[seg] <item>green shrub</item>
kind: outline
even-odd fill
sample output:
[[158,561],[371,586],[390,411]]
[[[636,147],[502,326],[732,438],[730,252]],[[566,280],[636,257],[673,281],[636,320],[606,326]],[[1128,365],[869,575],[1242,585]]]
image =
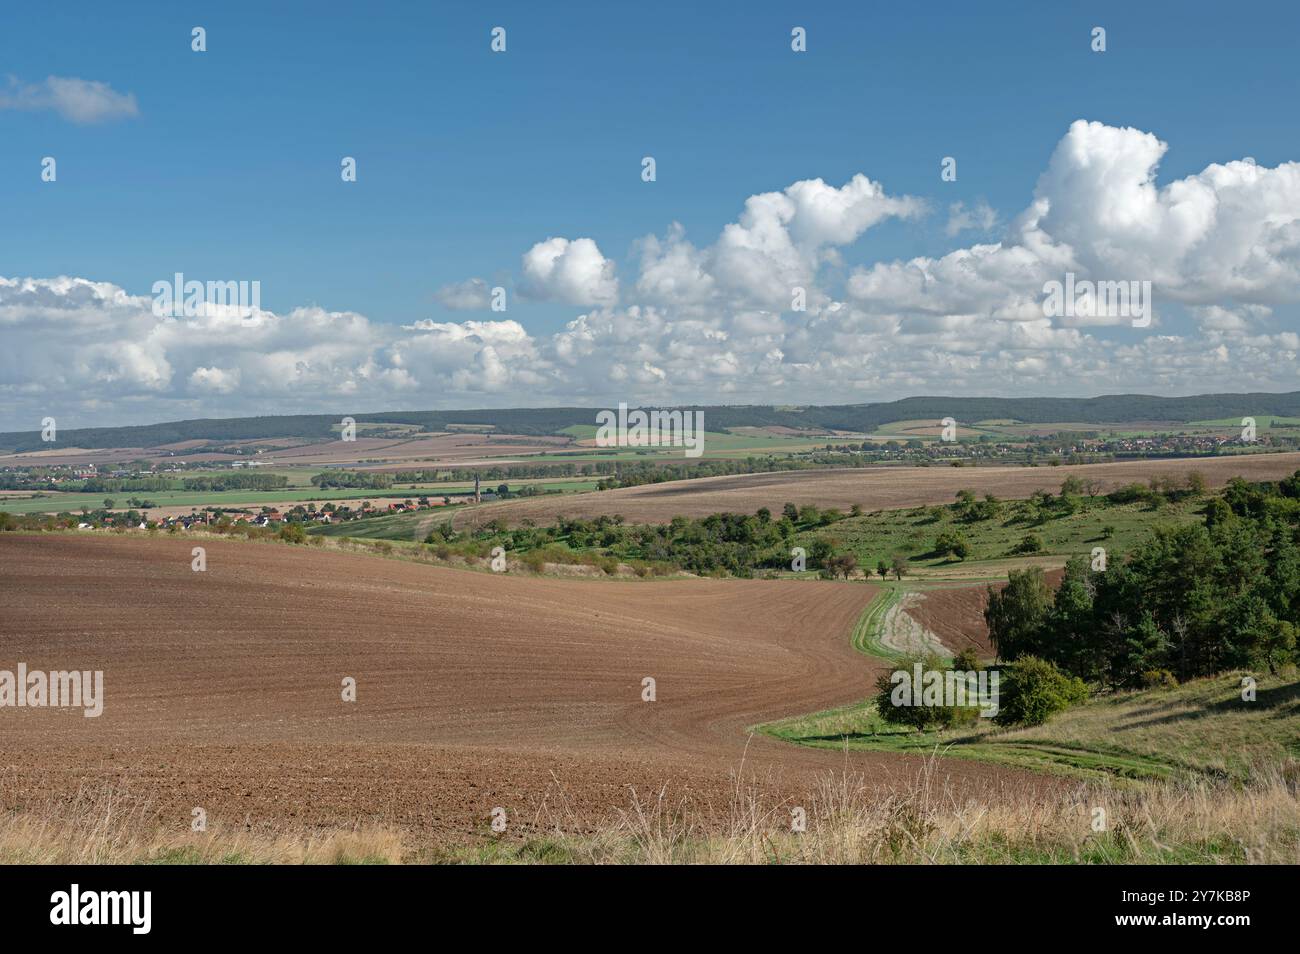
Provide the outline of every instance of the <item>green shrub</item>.
[[[943,729],[974,723],[979,717],[979,708],[975,705],[960,706],[897,704],[895,700],[895,690],[901,687],[894,677],[895,673],[906,672],[911,678],[914,674],[916,664],[920,664],[923,672],[973,671],[979,667],[960,667],[955,664],[950,665],[945,658],[935,653],[907,655],[898,661],[895,668],[881,673],[877,678],[875,704],[882,721],[896,725],[910,726],[918,730]],[[924,687],[912,684],[913,701],[918,700]],[[915,683],[914,677],[909,679],[909,683]]]
[[1043,548],[1043,544],[1041,538],[1034,534],[1028,534],[1013,548],[1012,553],[1017,554],[1028,554],[1040,552]]
[[934,548],[935,553],[942,556],[950,556],[963,561],[969,554],[969,546],[962,536],[954,532],[945,532],[937,538]]
[[278,538],[283,541],[296,544],[301,544],[306,542],[307,536],[305,531],[301,524],[295,523],[287,523],[280,530],[278,534]]
[[1107,495],[1107,500],[1113,504],[1127,504],[1134,503],[1148,499],[1152,495],[1149,487],[1135,482],[1116,489]]
[[1168,669],[1151,669],[1143,672],[1140,677],[1142,687],[1148,689],[1170,689],[1177,688],[1178,682],[1175,676]]
[[825,567],[825,562],[833,555],[834,546],[830,540],[820,537],[813,540],[808,547],[808,566],[815,568]]
[[995,720],[1002,725],[1040,725],[1057,713],[1086,699],[1088,694],[1086,686],[1080,679],[1063,674],[1053,663],[1032,656],[1022,656],[1013,663],[1002,668],[998,714]]

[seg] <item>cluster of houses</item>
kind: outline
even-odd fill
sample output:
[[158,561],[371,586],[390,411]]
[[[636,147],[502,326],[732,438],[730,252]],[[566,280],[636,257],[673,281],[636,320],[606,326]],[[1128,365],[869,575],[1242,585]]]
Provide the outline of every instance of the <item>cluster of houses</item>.
[[[1243,445],[1247,442],[1240,438],[1205,434],[1150,437],[1115,438],[1104,442],[1101,448],[1116,453],[1195,453],[1199,454],[1212,453],[1227,446]],[[1266,445],[1271,443],[1267,435],[1263,435],[1255,443]]]
[[[1081,438],[1068,440],[1041,437],[1018,441],[984,441],[957,443],[926,443],[911,439],[905,445],[892,440],[878,445],[863,444],[861,449],[872,456],[884,460],[942,460],[954,458],[980,458],[1023,457],[1028,445],[1041,454],[1078,455],[1103,453],[1125,456],[1183,455],[1194,456],[1213,454],[1226,447],[1245,443],[1240,437],[1214,434],[1180,434],[1139,437]],[[1267,435],[1263,435],[1255,442],[1263,446],[1272,443]]]
[[[189,529],[194,526],[204,526],[218,522],[222,514],[205,512],[176,516],[163,517],[154,522],[155,527],[161,529]],[[133,520],[124,513],[107,513],[95,523],[83,521],[78,523],[78,529],[86,530],[98,527],[124,527],[136,529],[148,529],[149,519],[146,511],[143,516],[138,516]]]
[[15,481],[14,486],[30,487],[38,489],[52,485],[56,487],[81,481],[99,479],[134,479],[156,477],[165,474],[179,474],[185,472],[185,461],[180,461],[175,465],[166,467],[158,466],[133,470],[121,468],[101,469],[95,464],[76,465],[54,464],[33,467],[25,465],[0,467],[0,474]]
[[[257,526],[266,527],[284,523],[287,518],[277,510],[271,510],[250,518],[241,515],[232,522],[239,523],[250,523]],[[330,514],[324,514],[324,522],[328,524],[331,520]],[[312,520],[317,519],[317,515],[313,512]]]
[[[256,514],[214,511],[210,510],[160,518],[153,522],[157,528],[169,530],[174,528],[184,530],[216,524],[224,518],[235,524],[245,524],[260,527],[275,527],[287,522],[329,524],[339,521],[354,520],[383,515],[428,510],[445,505],[441,499],[433,500],[423,497],[419,501],[394,502],[381,506],[366,504],[353,508],[347,505],[326,504],[321,509],[311,509],[301,506],[295,507],[287,513],[273,508]],[[79,523],[79,529],[93,529],[97,526],[135,526],[134,522],[127,522],[125,514],[107,514],[95,524],[84,522]],[[147,516],[137,524],[140,529],[147,529]]]
[[[194,527],[203,527],[216,524],[226,517],[230,518],[232,523],[253,525],[263,527],[282,524],[290,519],[276,509],[259,514],[226,514],[219,512],[206,511],[158,518],[153,524],[158,529],[169,530],[173,529],[188,530]],[[147,530],[149,523],[147,514],[137,522],[128,520],[125,514],[107,514],[95,524],[83,521],[78,524],[78,529],[93,529],[97,526],[123,526]],[[332,522],[333,514],[313,511],[303,517],[303,521]]]

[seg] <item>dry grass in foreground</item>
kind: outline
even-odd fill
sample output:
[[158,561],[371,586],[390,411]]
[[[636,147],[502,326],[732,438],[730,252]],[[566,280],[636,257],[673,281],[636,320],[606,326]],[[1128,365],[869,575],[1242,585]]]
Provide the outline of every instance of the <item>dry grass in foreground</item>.
[[616,822],[599,831],[574,835],[562,814],[532,824],[529,834],[484,835],[456,844],[434,842],[413,832],[359,826],[351,830],[258,832],[216,827],[206,832],[163,831],[143,813],[117,811],[110,793],[40,810],[13,811],[0,815],[0,863],[289,864],[423,863],[810,864],[908,863],[959,864],[1066,863],[1103,864],[1300,864],[1300,765],[1292,761],[1243,785],[1225,782],[1154,783],[1136,787],[1082,785],[1068,797],[1009,793],[996,798],[961,802],[933,784],[933,763],[904,794],[872,796],[860,780],[827,777],[805,810],[806,831],[791,832],[796,805],[767,803],[738,787],[720,824],[715,813],[706,825],[686,801],[663,792],[631,793]]

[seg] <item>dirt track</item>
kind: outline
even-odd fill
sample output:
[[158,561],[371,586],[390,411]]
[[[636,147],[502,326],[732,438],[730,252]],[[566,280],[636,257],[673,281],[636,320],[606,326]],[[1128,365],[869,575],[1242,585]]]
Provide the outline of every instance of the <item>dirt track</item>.
[[[635,583],[505,577],[283,545],[206,541],[208,571],[190,570],[192,540],[2,534],[0,540],[0,669],[103,669],[106,703],[100,719],[52,709],[0,709],[0,809],[114,784],[127,804],[185,826],[195,805],[214,818],[260,826],[352,824],[360,820],[452,833],[483,831],[492,807],[503,806],[522,829],[545,802],[576,828],[628,807],[630,785],[644,796],[668,782],[672,793],[726,810],[735,770],[775,796],[805,799],[817,780],[846,765],[843,754],[801,749],[744,732],[750,724],[862,698],[870,682],[870,664],[848,646],[847,636],[874,589],[859,583],[688,580]],[[965,761],[948,761],[942,771],[959,791],[1027,783],[1029,777]],[[846,764],[884,788],[915,776],[919,761],[860,753]],[[340,701],[341,679],[357,679],[357,702]],[[657,679],[657,702],[640,701],[644,676]]]
[[719,512],[753,513],[763,506],[778,514],[785,502],[848,509],[856,503],[868,511],[951,503],[958,489],[966,489],[1012,499],[1029,497],[1037,490],[1059,491],[1062,481],[1071,474],[1100,481],[1104,492],[1135,481],[1144,483],[1153,475],[1181,477],[1194,470],[1202,473],[1211,487],[1221,487],[1236,475],[1251,480],[1276,480],[1300,470],[1300,454],[1291,453],[1198,459],[1152,460],[1056,467],[880,467],[851,470],[801,471],[694,479],[562,497],[526,498],[480,506],[458,518],[458,526],[474,526],[498,517],[515,526],[526,518],[545,525],[560,517],[623,516],[629,523],[666,523],[675,516],[700,517]]

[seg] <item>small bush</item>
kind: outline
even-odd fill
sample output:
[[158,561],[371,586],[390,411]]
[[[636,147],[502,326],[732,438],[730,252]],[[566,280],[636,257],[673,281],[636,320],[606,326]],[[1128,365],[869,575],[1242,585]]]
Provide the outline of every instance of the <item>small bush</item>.
[[[978,707],[972,704],[966,705],[920,704],[925,695],[924,679],[930,672],[975,671],[979,666],[965,667],[949,664],[937,653],[906,655],[898,661],[895,669],[883,672],[877,677],[875,701],[877,710],[883,721],[894,725],[909,726],[920,731],[950,728],[974,723],[979,715]],[[914,676],[917,663],[922,667],[923,685],[915,685]],[[895,673],[906,673],[908,678],[901,682],[895,679]],[[910,686],[912,692],[903,691]]]
[[934,552],[941,556],[952,557],[958,560],[965,560],[970,552],[969,546],[961,535],[951,532],[947,532],[939,535],[935,543]]
[[1113,504],[1127,504],[1134,503],[1148,499],[1151,495],[1151,489],[1139,483],[1131,483],[1113,491],[1107,495],[1108,501]]
[[1028,554],[1040,552],[1043,548],[1043,544],[1041,538],[1034,534],[1028,534],[1013,548],[1012,553],[1017,554]]
[[278,538],[283,541],[296,544],[306,543],[307,535],[301,524],[295,523],[288,523],[281,528],[278,534]]
[[1177,688],[1178,682],[1176,678],[1169,670],[1163,669],[1146,670],[1140,675],[1141,686],[1146,689],[1170,689]]
[[1057,713],[1086,699],[1088,694],[1086,686],[1080,679],[1064,674],[1051,662],[1031,656],[1022,656],[1003,668],[1000,688],[999,711],[995,721],[1002,725],[1040,725]]

